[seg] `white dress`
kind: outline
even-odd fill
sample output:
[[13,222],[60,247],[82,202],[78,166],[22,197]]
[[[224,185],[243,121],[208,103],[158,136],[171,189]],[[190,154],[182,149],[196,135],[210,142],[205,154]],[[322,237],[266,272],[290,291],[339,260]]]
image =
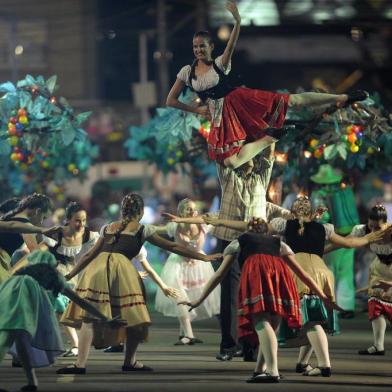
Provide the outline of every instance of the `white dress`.
[[[196,300],[200,297],[204,287],[213,275],[214,271],[211,263],[193,259],[189,259],[172,253],[168,258],[161,272],[161,278],[166,285],[180,290],[180,300],[192,301]],[[178,299],[174,299],[166,297],[161,290],[157,291],[155,303],[156,310],[170,317],[190,317],[191,320],[200,320],[209,318],[220,313],[220,286],[217,286],[201,305],[189,313],[187,307],[177,305]],[[192,249],[201,253],[204,253],[202,249],[205,241],[205,235],[208,229],[206,225],[200,225],[200,232],[197,238],[189,239],[179,233],[178,223],[170,222],[166,227],[169,236],[174,237],[175,241]]]

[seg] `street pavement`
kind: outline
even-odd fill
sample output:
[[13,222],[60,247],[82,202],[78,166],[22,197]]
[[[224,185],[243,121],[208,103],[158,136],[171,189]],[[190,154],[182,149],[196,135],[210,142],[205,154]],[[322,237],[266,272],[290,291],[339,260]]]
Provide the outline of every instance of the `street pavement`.
[[[332,369],[333,374],[331,378],[307,377],[294,373],[298,349],[281,349],[279,353],[279,367],[284,379],[278,384],[246,384],[245,380],[252,374],[254,364],[236,358],[229,362],[221,362],[215,359],[219,342],[219,331],[217,319],[194,323],[195,335],[205,343],[192,346],[173,346],[178,337],[178,327],[174,319],[164,318],[156,314],[152,314],[153,321],[148,342],[140,346],[138,359],[155,369],[152,373],[125,373],[121,372],[122,354],[114,353],[110,354],[97,350],[92,350],[87,369],[87,375],[56,375],[55,370],[60,367],[72,363],[72,358],[59,358],[54,367],[37,369],[40,391],[131,392],[151,391],[166,392],[189,392],[193,391],[222,392],[255,391],[323,392],[332,391],[340,392],[353,391],[392,391],[392,334],[390,326],[386,333],[386,355],[374,357],[358,356],[356,351],[372,345],[372,331],[364,312],[349,320],[342,320],[341,327],[342,331],[341,335],[330,338]],[[7,356],[0,367],[0,387],[12,391],[18,391],[20,387],[26,384],[22,369],[11,367],[11,359]],[[311,363],[315,364],[314,356]]]

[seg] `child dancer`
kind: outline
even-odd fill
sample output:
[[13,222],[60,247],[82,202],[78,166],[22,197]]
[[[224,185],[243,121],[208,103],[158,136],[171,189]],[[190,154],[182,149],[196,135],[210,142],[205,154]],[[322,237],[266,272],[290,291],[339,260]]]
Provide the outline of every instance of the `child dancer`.
[[[143,215],[144,205],[143,199],[139,195],[131,193],[123,199],[121,207],[121,220],[111,223],[104,228],[102,235],[93,249],[87,254],[66,278],[71,278],[83,270],[78,283],[76,290],[85,299],[92,302],[105,314],[109,316],[119,316],[126,321],[127,325],[114,331],[106,331],[82,310],[71,303],[67,308],[62,318],[62,323],[81,329],[79,336],[79,355],[75,365],[59,369],[57,374],[85,374],[87,361],[91,344],[93,340],[96,347],[116,346],[126,341],[126,350],[122,371],[151,371],[152,369],[136,360],[136,351],[139,344],[147,338],[150,319],[145,300],[144,289],[140,276],[131,261],[139,252],[144,242],[147,241],[162,248],[186,257],[200,259],[208,262],[220,257],[220,255],[204,255],[178,244],[164,239],[156,234],[153,225],[140,225],[140,221]],[[169,289],[167,295],[175,296],[175,290]]]
[[310,287],[328,306],[333,306],[329,299],[320,289],[311,277],[301,267],[296,261],[290,248],[277,237],[268,234],[268,225],[262,220],[253,219],[249,223],[240,221],[229,221],[206,217],[206,223],[224,226],[243,231],[249,229],[254,230],[243,234],[226,248],[223,262],[204,290],[202,296],[194,302],[181,301],[193,308],[199,306],[212,290],[223,278],[234,259],[234,254],[239,252],[239,261],[241,268],[240,288],[238,296],[238,323],[240,339],[248,339],[261,342],[254,374],[246,381],[250,383],[264,383],[279,382],[279,377],[277,354],[278,346],[276,332],[283,317],[292,328],[299,328],[301,324],[299,296],[290,269],[294,271],[306,285]]
[[[76,295],[68,286],[64,279],[56,270],[57,261],[50,252],[35,251],[28,256],[29,265],[19,271],[0,286],[0,363],[8,350],[15,344],[18,357],[22,364],[28,381],[27,385],[21,388],[22,391],[36,391],[38,384],[34,368],[48,366],[54,362],[54,357],[64,351],[58,324],[48,293],[49,292],[55,296],[60,292],[67,296],[79,306],[101,321],[110,321],[93,306]],[[118,326],[123,322],[111,320],[112,326]]]
[[[379,281],[383,282],[392,280],[392,239],[388,230],[388,235],[381,241],[377,243],[373,243],[369,245],[370,250],[375,253],[375,257],[369,268],[369,284],[367,290],[369,299],[368,302],[369,320],[371,321],[373,332],[373,345],[366,349],[358,351],[358,355],[369,355],[374,356],[385,355],[384,342],[387,320],[392,323],[392,288],[385,284],[379,284]],[[390,227],[387,223],[387,212],[384,206],[377,205],[372,208],[368,217],[368,221],[367,225],[358,225],[353,228],[351,236],[361,236],[371,232]]]
[[[212,124],[208,139],[208,151],[211,159],[223,162],[226,167],[237,168],[250,160],[262,150],[278,139],[281,130],[272,132],[266,128],[281,128],[285,120],[287,109],[300,110],[306,107],[324,110],[328,105],[345,106],[355,101],[367,99],[368,94],[362,91],[349,95],[343,94],[339,95],[308,92],[299,94],[282,94],[259,90],[240,87],[228,79],[227,75],[231,68],[231,59],[239,36],[241,19],[235,1],[228,1],[226,7],[236,21],[223,54],[213,61],[212,54],[214,47],[210,34],[205,31],[196,32],[193,38],[193,49],[195,60],[192,65],[185,66],[181,69],[173,86],[167,97],[167,105],[186,111],[196,113],[212,120]],[[194,107],[177,100],[186,85],[196,91],[206,106]]]
[[[287,220],[280,218],[273,219],[270,223],[274,232],[283,235],[286,242],[294,252],[298,264],[310,275],[331,301],[335,303],[334,286],[334,278],[332,273],[325,264],[322,258],[326,241],[341,247],[354,248],[360,247],[379,240],[384,234],[383,232],[371,233],[360,238],[354,238],[342,237],[334,232],[333,224],[322,224],[312,219],[317,214],[312,211],[311,199],[304,197],[300,197],[292,204],[292,213],[296,219]],[[339,329],[336,311],[330,312],[325,306],[319,297],[308,288],[295,274],[294,279],[296,283],[301,300],[301,309],[303,320],[303,326],[299,335],[299,341],[308,340],[307,344],[301,346],[296,368],[296,372],[309,376],[320,376],[327,377],[331,376],[331,369],[326,331],[332,334],[338,333]],[[317,367],[313,368],[309,365],[309,359],[314,349],[318,363]],[[281,328],[281,337],[290,332]],[[305,333],[307,338],[303,339]]]
[[[214,273],[213,265],[198,260],[186,258],[172,253],[167,260],[161,272],[161,278],[167,285],[178,289],[181,298],[188,301],[192,301],[199,298],[205,285]],[[187,307],[182,305],[177,305],[176,301],[165,296],[159,291],[156,294],[155,306],[156,310],[167,316],[179,318],[180,328],[179,340],[174,345],[189,345],[202,342],[201,340],[194,337],[191,321],[206,319],[218,314],[220,309],[220,287],[217,287],[200,307],[189,312]],[[192,224],[171,222],[162,228],[158,228],[159,232],[165,232],[177,242],[188,248],[203,253],[203,248],[208,225],[202,224]],[[187,198],[179,202],[177,211],[180,218],[189,218],[196,217],[198,213],[195,202]]]

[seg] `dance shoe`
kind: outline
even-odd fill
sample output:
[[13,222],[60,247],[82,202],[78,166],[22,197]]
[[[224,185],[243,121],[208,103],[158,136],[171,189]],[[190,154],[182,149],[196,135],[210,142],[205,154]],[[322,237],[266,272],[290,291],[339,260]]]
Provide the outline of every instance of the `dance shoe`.
[[[153,371],[153,368],[150,367],[143,364],[141,364],[143,366],[139,367],[135,367],[138,362],[136,361],[134,365],[132,366],[122,366],[122,371],[125,372],[138,372]],[[138,363],[140,364],[140,362]]]
[[104,349],[103,352],[106,353],[122,353],[124,350],[124,345],[120,345],[116,346],[110,346]]
[[345,312],[340,312],[338,315],[339,318],[342,319],[351,319],[355,317],[355,315],[354,311],[343,311]]
[[27,385],[23,386],[20,390],[20,391],[27,392],[34,392],[38,390],[38,387],[35,385]]
[[56,374],[69,374],[82,375],[86,374],[86,368],[80,368],[75,365],[71,365],[71,366],[61,368],[56,371]]
[[173,344],[176,346],[190,345],[194,345],[196,343],[193,340],[193,338],[188,338],[190,337],[183,336],[175,343]]
[[304,364],[298,363],[296,365],[296,370],[295,368],[296,373],[304,373],[304,372],[312,370],[314,368],[310,365],[308,364]]
[[385,350],[378,350],[374,345],[365,350],[359,350],[358,353],[360,355],[367,355],[380,356],[384,356],[385,354]]
[[246,383],[278,383],[281,378],[281,376],[273,376],[270,374],[266,372],[262,373],[259,373],[255,372],[250,378],[246,380]]
[[22,368],[22,365],[20,361],[18,360],[13,359],[12,362],[12,367],[15,368]]
[[348,98],[341,107],[346,107],[351,104],[357,102],[366,100],[369,96],[369,93],[366,91],[362,90],[358,90],[348,94]]
[[62,357],[77,357],[78,355],[78,348],[76,347],[74,347],[68,350],[63,354],[62,353]]
[[331,377],[331,368],[329,367],[315,367],[314,369],[308,370],[303,373],[304,376],[314,376]]
[[233,357],[241,357],[243,356],[243,352],[242,350],[235,347],[228,349],[224,349],[220,351],[220,353],[216,355],[216,359],[223,361],[228,361],[232,360]]

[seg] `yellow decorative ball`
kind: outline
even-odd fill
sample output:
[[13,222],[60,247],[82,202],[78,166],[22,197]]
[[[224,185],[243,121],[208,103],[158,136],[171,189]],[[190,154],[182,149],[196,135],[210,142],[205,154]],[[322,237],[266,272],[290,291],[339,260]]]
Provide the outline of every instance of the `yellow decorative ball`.
[[354,153],[357,153],[359,150],[359,146],[355,144],[352,144],[350,147],[350,151]]
[[13,161],[18,161],[19,156],[18,153],[13,153],[10,155],[10,159]]
[[323,153],[322,151],[318,150],[317,149],[314,153],[314,157],[316,157],[318,159],[322,157]]
[[76,165],[72,163],[70,165],[69,163],[67,167],[70,172],[74,171],[76,169]]
[[169,165],[173,165],[175,162],[176,161],[172,158],[168,158],[167,161],[167,162]]
[[12,146],[16,146],[18,142],[19,138],[15,136],[13,136],[9,138],[9,142]]
[[367,153],[370,154],[374,154],[376,151],[376,149],[372,147],[370,147],[367,149]]
[[47,161],[42,161],[41,163],[41,167],[46,168],[50,167],[49,166],[49,162]]
[[23,124],[27,124],[28,122],[28,118],[25,116],[20,116],[19,119],[19,123]]
[[314,148],[318,145],[319,141],[316,139],[311,139],[309,144],[310,146],[310,147]]

